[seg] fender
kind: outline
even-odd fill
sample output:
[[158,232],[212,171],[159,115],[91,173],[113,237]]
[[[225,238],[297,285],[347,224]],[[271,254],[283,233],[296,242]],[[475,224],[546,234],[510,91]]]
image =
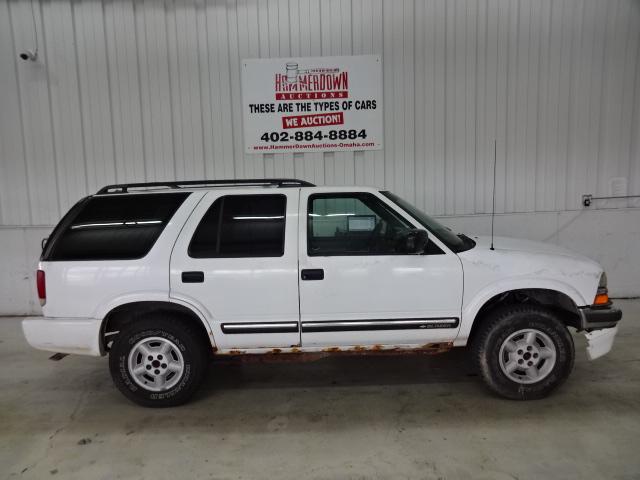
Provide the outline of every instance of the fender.
[[478,292],[469,300],[465,299],[462,310],[461,321],[461,325],[456,339],[454,343],[455,346],[465,346],[477,315],[481,308],[492,298],[503,293],[515,290],[526,289],[543,289],[556,291],[566,295],[573,301],[576,306],[581,306],[588,303],[577,290],[569,284],[555,279],[534,277],[532,278],[506,278],[488,285],[483,288]]
[[108,313],[116,308],[130,303],[156,301],[161,302],[169,302],[169,297],[167,291],[154,290],[156,291],[139,291],[125,294],[114,297],[99,305],[93,313],[93,317],[100,320],[104,320]]
[[214,318],[212,313],[200,302],[195,298],[190,296],[180,295],[176,296],[176,294],[167,296],[169,302],[183,305],[188,308],[189,308],[195,312],[197,312],[203,322],[206,326],[208,330],[211,330],[211,325],[209,320]]
[[198,305],[194,305],[194,304],[184,300],[171,297],[167,298],[169,303],[177,304],[183,306],[193,312],[197,316],[207,332],[212,347],[217,351],[217,343],[215,339],[213,331],[209,322],[207,319],[212,317],[206,317],[203,312],[206,312],[206,309],[201,308],[198,301]]
[[100,305],[94,314],[94,318],[104,321],[105,317],[113,310],[118,307],[128,304],[140,302],[158,302],[178,304],[190,310],[198,318],[210,337],[210,341],[213,347],[217,347],[210,324],[205,315],[206,310],[200,308],[187,300],[170,297],[166,291],[139,291],[134,293],[118,296]]

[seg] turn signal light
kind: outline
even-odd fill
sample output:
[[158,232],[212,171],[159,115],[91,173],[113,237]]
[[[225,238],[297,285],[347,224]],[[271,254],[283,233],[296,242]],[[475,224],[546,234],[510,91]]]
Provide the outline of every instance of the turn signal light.
[[604,306],[609,304],[610,302],[607,289],[605,288],[599,288],[594,300],[594,305],[599,306]]
[[38,270],[36,275],[37,285],[37,291],[39,300],[41,306],[44,306],[46,302],[46,293],[45,276],[45,272],[42,270]]

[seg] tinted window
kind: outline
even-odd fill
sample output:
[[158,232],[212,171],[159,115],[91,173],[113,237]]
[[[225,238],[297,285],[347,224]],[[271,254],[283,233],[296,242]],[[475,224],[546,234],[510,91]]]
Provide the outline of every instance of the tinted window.
[[72,218],[65,217],[62,222],[67,223],[57,238],[52,241],[51,247],[47,247],[44,260],[97,260],[134,259],[143,257],[148,253],[172,216],[190,193],[140,194],[109,196],[98,196],[88,199]]
[[230,195],[217,199],[203,217],[194,234],[189,247],[189,256],[196,258],[235,257],[275,257],[284,255],[286,196],[282,195]]
[[371,194],[323,194],[310,196],[308,210],[308,254],[312,256],[317,255],[356,255],[395,254],[402,253],[400,239],[412,226],[394,212],[381,201]]

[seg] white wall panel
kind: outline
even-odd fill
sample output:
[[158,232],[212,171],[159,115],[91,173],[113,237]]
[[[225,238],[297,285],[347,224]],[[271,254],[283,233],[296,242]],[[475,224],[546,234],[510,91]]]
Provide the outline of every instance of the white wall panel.
[[[51,226],[80,197],[108,183],[173,179],[294,176],[320,184],[364,184],[392,189],[433,214],[453,217],[490,212],[492,202],[493,138],[497,139],[496,206],[499,214],[580,211],[582,193],[609,194],[611,178],[626,178],[629,194],[640,194],[640,2],[633,0],[51,0],[0,0],[0,226]],[[255,155],[243,153],[240,76],[243,57],[381,54],[383,58],[385,147],[383,151]],[[22,62],[16,54],[34,46],[34,21],[39,43],[38,62]],[[598,203],[595,207],[640,207],[640,200]]]
[[[39,53],[41,62],[26,62],[14,59],[18,51],[6,52],[9,56],[1,60],[3,69],[14,67],[16,70],[17,82],[15,91],[3,90],[2,95],[16,95],[19,101],[20,115],[13,118],[14,123],[20,121],[24,157],[13,161],[23,161],[27,174],[27,190],[29,194],[29,214],[24,213],[20,223],[30,224],[24,220],[39,225],[50,224],[60,217],[62,208],[58,182],[59,169],[54,142],[51,94],[51,80],[59,82],[66,80],[57,75],[57,71],[47,67],[48,49],[43,44]],[[42,5],[36,3],[32,16],[30,4],[26,2],[9,2],[9,18],[14,45],[21,51],[34,46],[34,23],[39,32],[41,44],[43,39]],[[12,179],[3,177],[3,187],[11,183]],[[9,142],[19,141],[19,137],[8,138]]]
[[[58,201],[61,211],[78,200],[86,191],[86,170],[80,102],[77,59],[75,55],[75,31],[71,3],[60,4],[49,2],[43,2],[42,7],[43,28],[44,36],[43,41],[47,65],[50,102],[50,117],[56,169],[56,181],[58,188]],[[40,161],[47,161],[46,155]],[[32,141],[27,138],[27,143]]]
[[84,146],[86,169],[86,192],[93,192],[106,183],[116,182],[116,165],[109,67],[105,27],[105,19],[101,2],[74,2],[73,6],[76,41],[75,45],[78,68],[78,76],[82,123],[82,133]]
[[25,158],[25,149],[22,122],[22,113],[20,103],[19,86],[17,74],[17,61],[9,9],[7,3],[0,3],[0,58],[4,62],[0,72],[0,221],[4,224],[17,225],[22,223],[31,224],[31,215],[27,168]]
[[[298,176],[319,183],[345,184],[362,183],[391,188],[436,214],[454,215],[487,212],[491,204],[493,138],[498,139],[496,204],[499,212],[578,210],[581,193],[608,193],[610,177],[627,177],[629,192],[640,190],[638,165],[640,3],[633,0],[399,0],[270,0],[165,0],[36,0],[33,12],[40,45],[39,62],[16,61],[17,51],[34,46],[34,29],[30,0],[0,0],[2,83],[0,141],[2,152],[1,222],[5,225],[51,225],[78,197],[112,181],[275,176]],[[382,152],[247,155],[243,152],[240,81],[241,58],[378,53],[383,55],[385,148]]]

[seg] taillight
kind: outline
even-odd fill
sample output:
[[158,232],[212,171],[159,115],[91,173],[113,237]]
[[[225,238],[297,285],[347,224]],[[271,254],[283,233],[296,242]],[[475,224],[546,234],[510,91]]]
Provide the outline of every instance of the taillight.
[[44,306],[46,302],[46,294],[45,273],[43,270],[38,270],[36,275],[37,285],[37,290],[38,296],[41,306]]

